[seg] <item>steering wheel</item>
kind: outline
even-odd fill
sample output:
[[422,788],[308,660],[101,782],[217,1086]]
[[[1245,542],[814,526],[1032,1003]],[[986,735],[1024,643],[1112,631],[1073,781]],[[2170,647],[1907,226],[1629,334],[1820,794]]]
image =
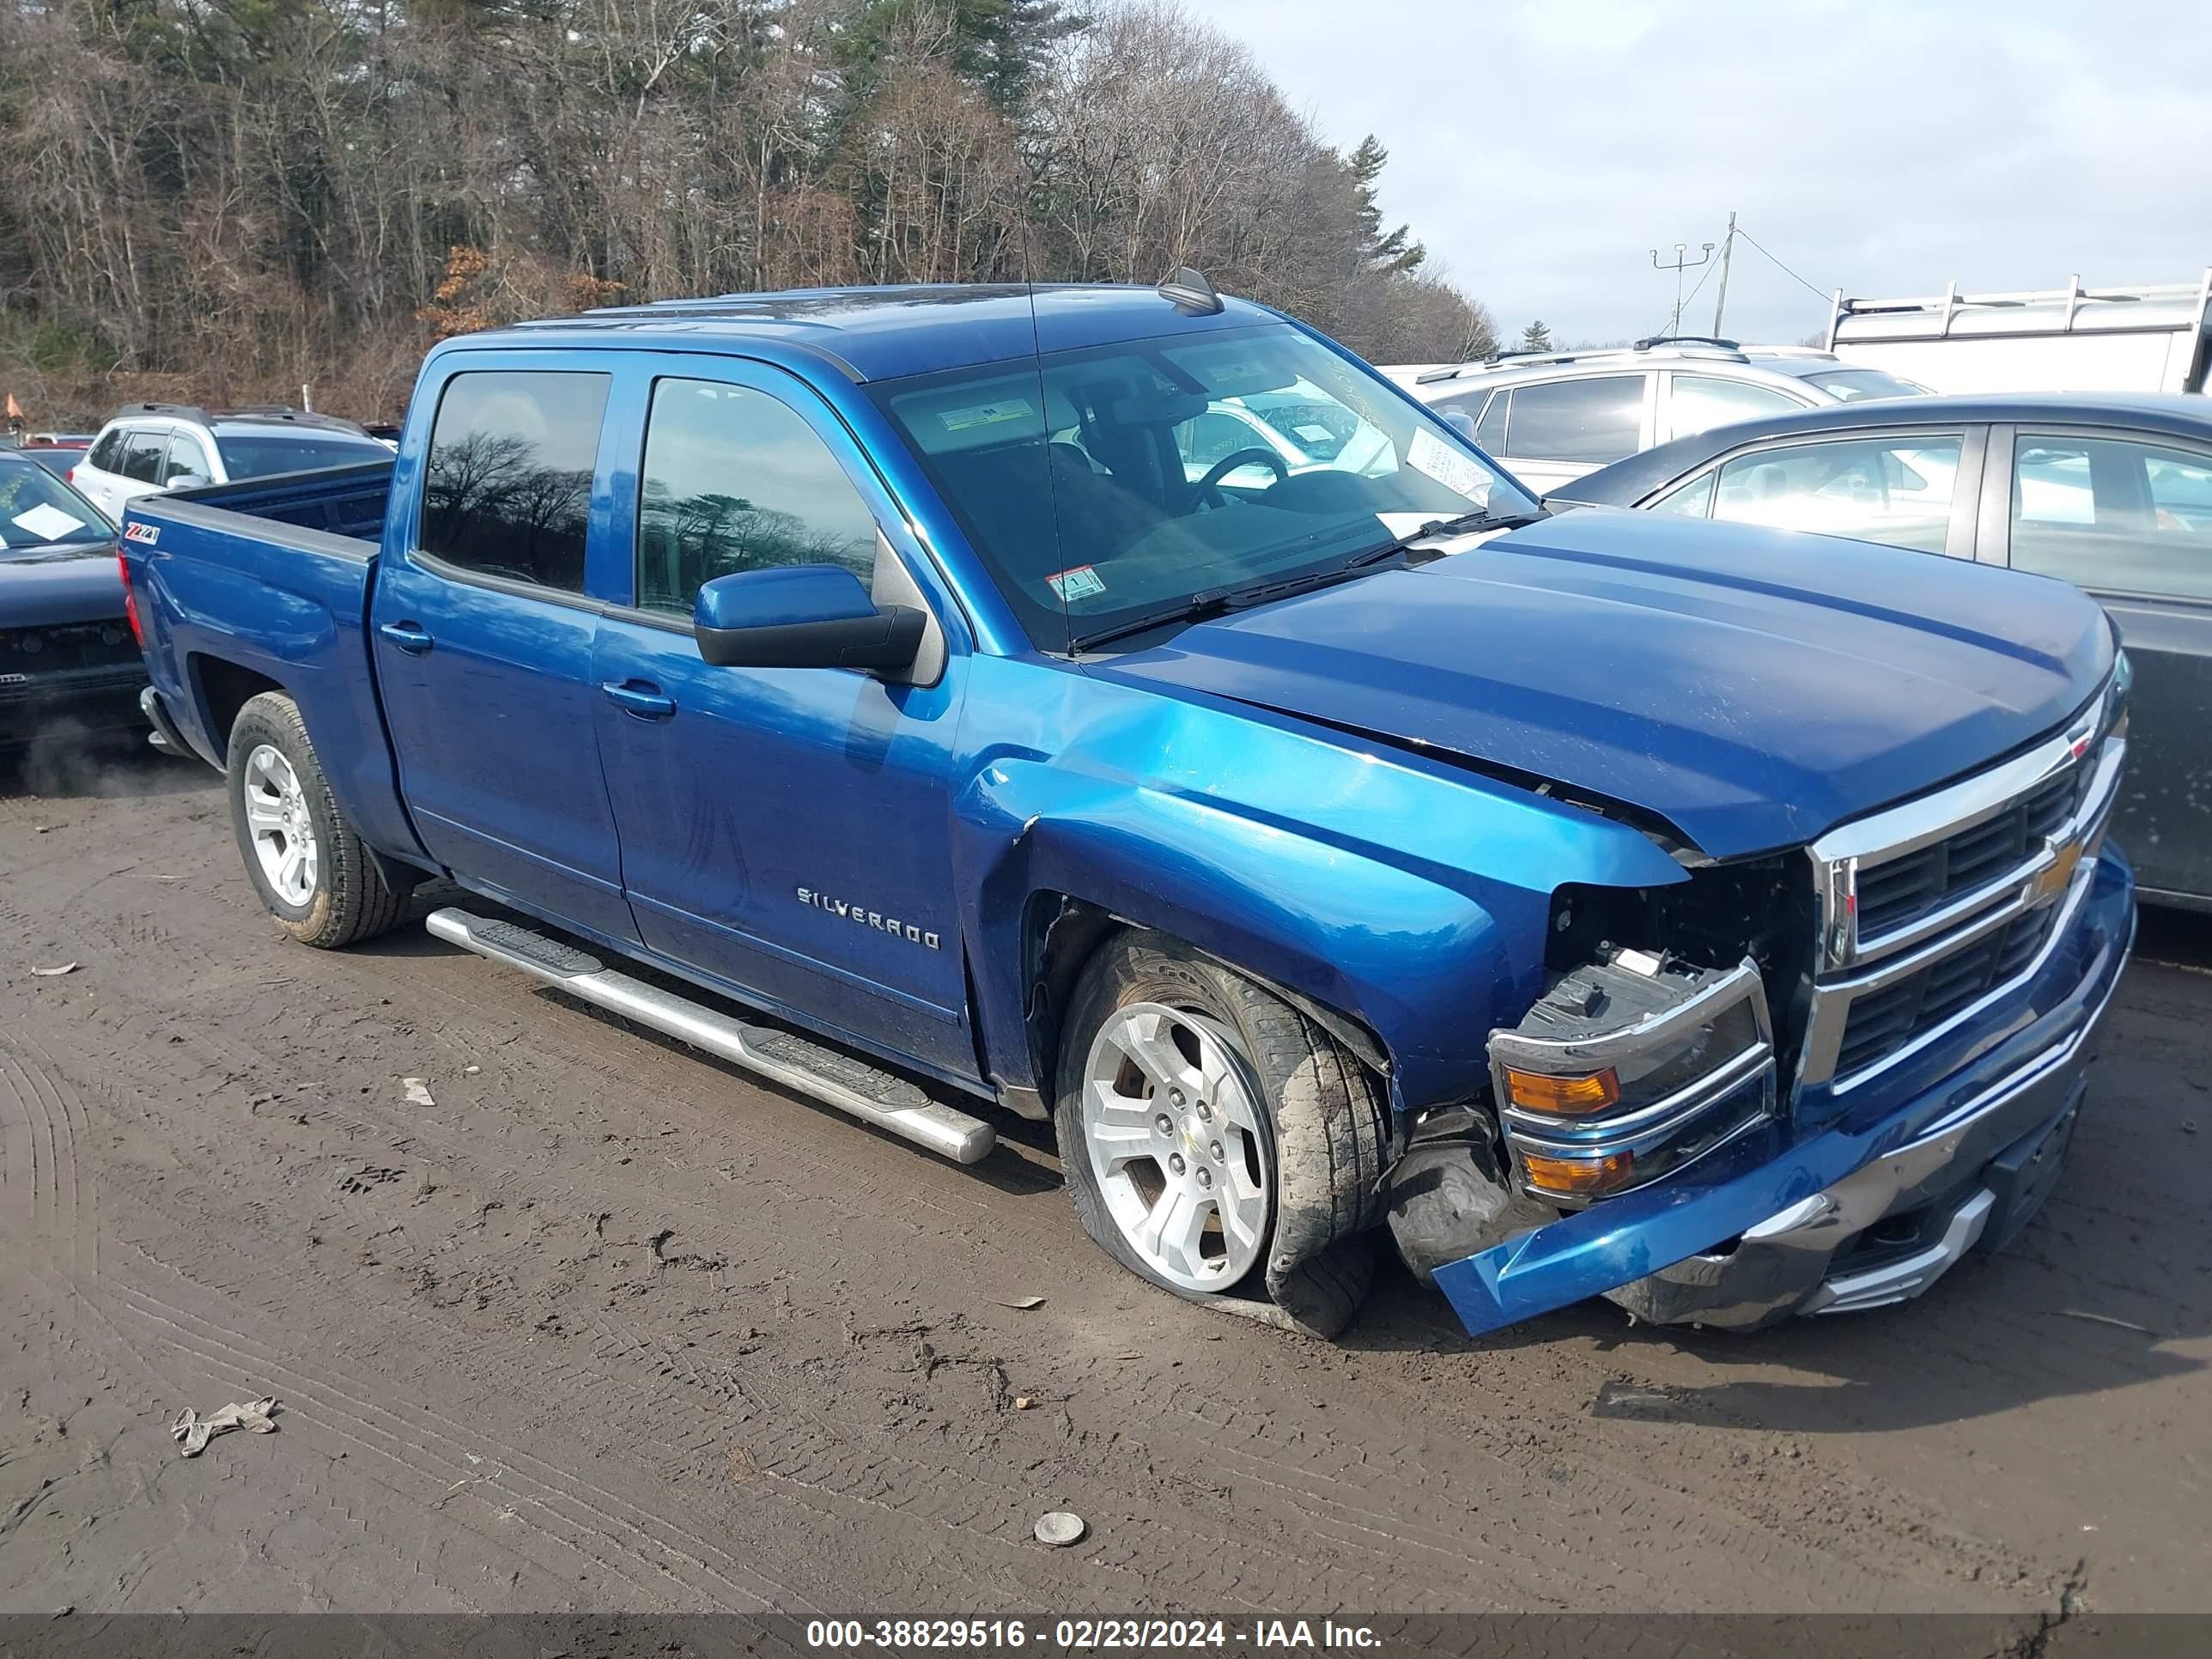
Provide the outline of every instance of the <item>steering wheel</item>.
[[1211,496],[1216,505],[1224,504],[1218,490],[1221,481],[1231,472],[1244,465],[1256,463],[1267,465],[1275,472],[1278,483],[1285,480],[1290,477],[1290,469],[1284,460],[1272,450],[1257,446],[1234,451],[1214,463],[1194,487],[1194,495],[1198,498]]

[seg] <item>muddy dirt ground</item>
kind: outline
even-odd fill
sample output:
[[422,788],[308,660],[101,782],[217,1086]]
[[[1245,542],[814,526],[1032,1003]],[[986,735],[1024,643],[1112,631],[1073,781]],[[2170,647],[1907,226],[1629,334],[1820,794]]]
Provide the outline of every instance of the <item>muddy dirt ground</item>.
[[[0,1610],[191,1609],[1364,1610],[1604,1609],[2206,1609],[2212,1348],[2212,974],[2203,922],[2149,918],[2063,1183],[2020,1243],[1909,1307],[1736,1339],[1640,1328],[1596,1304],[1478,1342],[1395,1268],[1342,1347],[1305,1344],[1149,1292],[1079,1235],[1047,1142],[1023,1129],[979,1168],[953,1168],[682,1048],[634,1032],[410,927],[368,949],[320,955],[281,940],[242,879],[216,778],[196,766],[151,757],[17,773],[0,796]],[[281,1399],[281,1433],[226,1435],[193,1462],[177,1457],[169,1420],[263,1394]],[[1031,1541],[1032,1521],[1052,1508],[1085,1516],[1089,1537],[1060,1553]]]

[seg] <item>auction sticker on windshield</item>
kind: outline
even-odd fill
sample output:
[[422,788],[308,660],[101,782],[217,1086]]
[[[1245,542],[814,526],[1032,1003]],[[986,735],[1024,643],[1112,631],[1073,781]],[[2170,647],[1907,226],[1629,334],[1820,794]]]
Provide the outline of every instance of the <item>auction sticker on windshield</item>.
[[1478,507],[1486,507],[1492,482],[1489,473],[1474,459],[1453,449],[1429,431],[1418,428],[1412,439],[1406,455],[1407,464],[1469,500]]
[[939,419],[949,433],[1032,417],[1036,412],[1032,404],[1024,398],[1012,398],[943,411]]
[[1057,597],[1065,604],[1104,594],[1107,586],[1092,567],[1087,565],[1071,568],[1048,576],[1046,580]]
[[41,503],[12,519],[15,524],[32,534],[50,540],[58,540],[85,527],[83,521],[46,503]]

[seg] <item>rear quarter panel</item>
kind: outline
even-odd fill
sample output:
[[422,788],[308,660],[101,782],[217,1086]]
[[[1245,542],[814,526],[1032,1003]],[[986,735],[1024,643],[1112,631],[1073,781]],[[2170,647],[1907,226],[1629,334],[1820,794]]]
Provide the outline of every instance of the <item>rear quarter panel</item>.
[[338,804],[366,840],[380,851],[416,860],[422,857],[400,805],[363,633],[376,550],[374,543],[248,516],[198,498],[224,495],[219,489],[145,497],[129,507],[122,544],[143,627],[149,672],[186,738],[211,765],[224,766],[228,737],[210,702],[210,667],[225,664],[267,678],[295,698]]

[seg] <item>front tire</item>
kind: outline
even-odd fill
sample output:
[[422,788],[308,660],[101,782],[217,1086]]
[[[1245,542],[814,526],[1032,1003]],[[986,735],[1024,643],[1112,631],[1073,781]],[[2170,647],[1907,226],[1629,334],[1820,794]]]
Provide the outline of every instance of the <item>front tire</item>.
[[404,911],[409,890],[393,887],[337,805],[295,701],[274,691],[249,699],[233,724],[228,746],[228,788],[235,833],[250,881],[280,927],[295,939],[317,948],[337,949],[389,930]]
[[1243,1287],[1263,1286],[1272,1307],[1231,1298],[1221,1304],[1318,1337],[1334,1338],[1351,1323],[1371,1280],[1375,1191],[1387,1138],[1387,1109],[1372,1076],[1331,1035],[1276,995],[1181,943],[1156,933],[1131,933],[1106,944],[1084,970],[1070,1003],[1058,1069],[1054,1115],[1066,1177],[1081,1224],[1108,1254],[1142,1278],[1186,1297],[1212,1302]]

